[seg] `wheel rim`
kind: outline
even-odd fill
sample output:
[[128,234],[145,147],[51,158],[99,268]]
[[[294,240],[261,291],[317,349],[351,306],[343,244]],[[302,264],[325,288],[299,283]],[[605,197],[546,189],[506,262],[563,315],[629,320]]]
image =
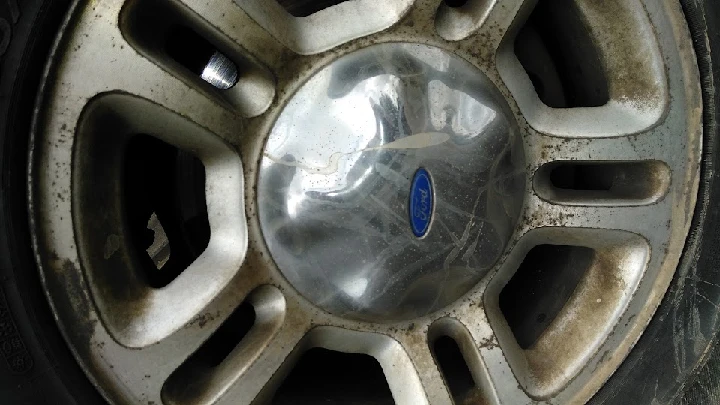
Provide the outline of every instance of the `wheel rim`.
[[[50,62],[33,132],[32,167],[29,175],[33,237],[45,289],[64,334],[82,367],[109,400],[120,403],[245,403],[269,398],[303,352],[311,347],[368,354],[379,360],[396,403],[452,403],[452,393],[431,344],[442,335],[456,340],[482,398],[489,403],[523,403],[540,400],[562,403],[585,403],[618,366],[651,318],[675,271],[687,234],[696,198],[702,135],[699,78],[687,28],[678,5],[619,1],[603,7],[588,1],[575,1],[607,73],[607,103],[554,109],[539,97],[532,71],[518,60],[516,37],[534,6],[523,1],[505,2],[469,1],[456,8],[438,1],[344,2],[305,17],[294,17],[277,3],[260,1],[200,3],[152,0],[75,6]],[[287,260],[273,247],[271,225],[279,216],[264,203],[287,203],[286,196],[273,201],[273,162],[277,163],[277,129],[285,117],[299,117],[305,90],[342,60],[361,58],[364,51],[404,48],[429,49],[468,65],[468,76],[490,84],[467,97],[473,101],[497,92],[511,123],[517,122],[523,157],[516,166],[525,180],[510,212],[507,241],[485,270],[445,302],[419,302],[420,314],[396,314],[381,304],[368,312],[327,299],[334,287],[314,287],[333,278],[325,273],[293,276],[287,271],[313,255]],[[155,260],[156,270],[178,273],[152,280],[127,205],[142,195],[173,210],[141,206],[140,212],[155,209],[161,223],[174,212],[184,226],[203,212],[207,223],[175,232],[170,220],[170,259]],[[561,284],[538,276],[538,283],[554,291],[562,284],[572,287],[547,306],[556,312],[531,314],[508,291],[534,291],[523,282],[527,259],[551,254],[583,269],[581,273],[556,268]],[[252,328],[217,365],[202,368],[196,361],[204,343],[242,303],[252,306]],[[177,25],[187,26],[215,48],[209,65],[196,73],[157,38],[173,38]],[[161,155],[184,175],[158,193],[150,191],[166,180],[153,165],[145,186],[137,189],[127,173],[150,149],[154,161]],[[414,162],[415,168],[402,176],[407,194],[397,198],[404,241],[440,232],[442,184],[432,178],[437,204],[429,230],[414,235],[403,199],[411,199],[411,177],[425,162]],[[163,141],[161,146],[143,141],[130,165],[127,152],[139,134]],[[457,249],[467,246],[461,229],[446,228],[445,236]],[[557,180],[568,168],[589,182],[585,186]],[[193,189],[204,190],[204,201],[186,203]],[[424,132],[414,127],[397,135],[397,141]],[[604,187],[598,173],[614,173],[611,185]],[[419,156],[405,146],[392,156]],[[315,157],[290,153],[303,165]],[[190,241],[204,229],[209,228],[208,237]],[[170,154],[164,144],[184,151]],[[430,283],[421,296],[438,289]],[[533,317],[543,328],[527,324]],[[448,75],[466,74],[450,68]],[[480,126],[472,133],[487,134]]]

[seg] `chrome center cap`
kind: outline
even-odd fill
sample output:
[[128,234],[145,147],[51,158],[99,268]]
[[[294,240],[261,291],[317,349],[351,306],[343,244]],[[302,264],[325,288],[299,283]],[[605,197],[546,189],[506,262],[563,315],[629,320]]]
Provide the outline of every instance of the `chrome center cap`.
[[414,44],[380,44],[343,56],[318,72],[292,97],[278,118],[267,141],[259,175],[257,191],[260,223],[271,254],[287,280],[305,297],[319,307],[334,314],[362,320],[389,321],[419,317],[446,306],[470,290],[496,264],[516,226],[522,206],[525,187],[525,159],[518,127],[503,97],[489,79],[468,62],[438,48]]

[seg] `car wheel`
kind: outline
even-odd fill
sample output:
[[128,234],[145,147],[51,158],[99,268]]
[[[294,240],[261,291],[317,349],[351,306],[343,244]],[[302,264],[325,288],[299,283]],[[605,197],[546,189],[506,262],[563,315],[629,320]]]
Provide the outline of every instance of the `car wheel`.
[[717,160],[717,85],[720,6],[709,0],[497,0],[229,0],[5,1],[0,2],[0,143],[0,241],[0,396],[13,404],[309,404],[320,403],[365,404],[664,404],[712,400],[720,305]]

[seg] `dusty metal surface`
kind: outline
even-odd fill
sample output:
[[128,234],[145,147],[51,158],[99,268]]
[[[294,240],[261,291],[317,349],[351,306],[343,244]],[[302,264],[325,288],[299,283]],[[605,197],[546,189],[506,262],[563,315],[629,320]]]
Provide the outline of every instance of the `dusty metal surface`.
[[[119,25],[123,1],[79,2],[49,69],[35,126],[30,177],[35,248],[50,301],[68,341],[90,377],[112,403],[247,403],[268,398],[301,350],[310,346],[371,354],[381,362],[397,404],[453,403],[427,342],[431,325],[455,336],[488,403],[584,403],[616,369],[646,325],[670,281],[682,249],[695,202],[702,130],[699,79],[682,14],[675,2],[612,2],[608,9],[577,1],[597,36],[605,63],[620,72],[610,80],[611,103],[597,108],[554,110],[541,105],[512,51],[512,37],[532,6],[522,1],[474,2],[485,21],[456,41],[446,41],[434,30],[439,0],[391,1],[385,10],[375,2],[349,1],[302,21],[274,10],[275,21],[257,17],[272,2],[182,1],[182,15],[247,60],[260,65],[275,77],[254,83],[248,94],[273,99],[244,112],[159,59],[139,41],[129,41]],[[257,181],[266,139],[288,101],[306,81],[335,59],[371,44],[403,41],[431,45],[463,58],[486,76],[506,99],[521,131],[525,153],[528,191],[519,223],[496,267],[462,298],[430,314],[408,321],[384,323],[358,322],[328,313],[304,299],[276,267],[262,235],[258,214]],[[102,214],[90,208],[92,196],[80,197],[85,173],[77,171],[92,136],[118,136],[111,131],[88,131],[95,107],[104,103],[121,113],[113,128],[125,133],[144,131],[198,155],[208,169],[206,195],[212,231],[211,248],[166,289],[154,290],[132,280],[132,261],[121,262],[124,239],[111,230],[120,215],[111,208]],[[554,242],[594,247],[601,255],[566,308],[530,351],[519,350],[496,304],[499,292],[533,244]],[[666,195],[645,204],[573,205],[541,198],[533,191],[532,174],[545,163],[559,160],[664,162],[671,171]],[[252,303],[265,309],[267,324],[260,323],[223,364],[217,380],[198,389],[192,398],[162,392],[173,373],[248,295]],[[323,25],[324,20],[364,6],[384,13],[379,20],[357,18],[333,36],[337,21]],[[85,231],[97,217],[109,221],[102,235]],[[599,30],[608,19],[624,21],[610,30]],[[583,326],[595,326],[588,334],[573,333]],[[556,351],[557,342],[567,343],[567,350]],[[627,41],[628,30],[636,34],[637,41]],[[111,183],[106,197],[97,200],[112,201]]]

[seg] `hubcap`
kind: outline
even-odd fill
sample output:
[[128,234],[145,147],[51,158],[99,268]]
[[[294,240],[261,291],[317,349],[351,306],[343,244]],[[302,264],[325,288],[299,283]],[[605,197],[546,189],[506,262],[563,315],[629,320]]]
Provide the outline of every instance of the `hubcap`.
[[[336,314],[374,320],[398,320],[422,316],[456,300],[478,282],[498,260],[515,228],[523,202],[525,183],[525,163],[519,131],[507,104],[493,84],[471,64],[436,47],[406,44],[385,44],[369,47],[344,56],[318,72],[292,97],[275,123],[266,146],[257,185],[261,228],[275,261],[293,286],[314,303]],[[453,243],[454,235],[461,235],[459,243]],[[421,178],[416,180],[418,169],[423,169]],[[413,199],[419,206],[410,211]]]

